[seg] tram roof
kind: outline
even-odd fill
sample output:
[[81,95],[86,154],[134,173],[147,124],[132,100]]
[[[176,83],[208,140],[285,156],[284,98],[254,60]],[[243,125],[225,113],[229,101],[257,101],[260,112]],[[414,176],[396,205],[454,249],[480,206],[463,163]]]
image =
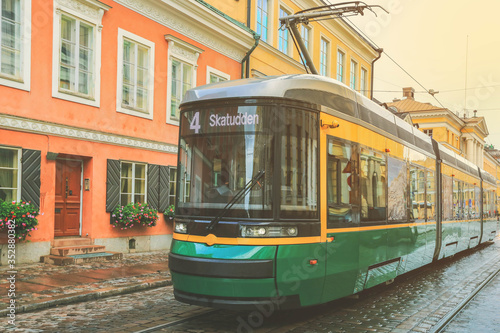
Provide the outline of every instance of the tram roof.
[[293,75],[272,76],[268,76],[260,78],[251,78],[225,81],[201,86],[190,89],[184,97],[182,104],[198,101],[231,98],[282,97],[280,98],[289,97],[287,93],[291,90],[302,89],[313,90],[339,94],[352,100],[355,100],[355,93],[342,83],[333,79],[318,75],[304,74],[291,74]]
[[440,157],[443,162],[451,166],[457,167],[477,177],[480,177],[479,168],[475,164],[461,156],[456,153],[450,149],[438,143]]
[[[363,95],[356,92],[344,84],[334,79],[318,75],[306,74],[291,74],[293,75],[271,76],[225,81],[201,86],[188,90],[180,106],[188,103],[221,99],[240,98],[289,98],[327,107],[345,115],[367,127],[371,125],[429,153],[434,153],[432,139],[427,135]],[[469,173],[479,177],[479,171],[477,166],[438,143],[439,153],[441,159],[451,166],[459,168]]]
[[378,132],[382,130],[429,153],[434,152],[431,138],[384,108],[362,95],[354,91],[341,82],[324,76],[307,74],[292,74],[294,75],[272,76],[226,81],[193,88],[187,92],[181,106],[188,103],[221,99],[240,98],[289,98],[327,107],[325,111],[338,116],[338,113],[344,114],[352,121],[357,122],[364,126],[374,126]]

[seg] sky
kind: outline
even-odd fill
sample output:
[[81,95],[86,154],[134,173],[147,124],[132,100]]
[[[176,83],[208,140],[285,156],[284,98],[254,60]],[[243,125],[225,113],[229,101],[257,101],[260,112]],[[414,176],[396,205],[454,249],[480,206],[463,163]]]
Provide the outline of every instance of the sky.
[[[380,5],[391,13],[387,14],[376,8],[377,16],[366,10],[364,16],[348,17],[349,21],[357,27],[379,47],[384,49],[384,54],[375,64],[374,97],[382,102],[390,102],[395,98],[402,98],[402,87],[413,87],[416,92],[415,97],[417,101],[430,103],[437,106],[443,106],[454,112],[459,112],[462,118],[465,110],[471,118],[474,110],[478,110],[477,115],[485,117],[489,133],[486,142],[500,148],[500,0],[379,0],[366,3],[370,5]],[[424,91],[431,89],[438,91],[434,98]],[[397,64],[411,75],[406,74]],[[396,61],[391,61],[388,56]]]

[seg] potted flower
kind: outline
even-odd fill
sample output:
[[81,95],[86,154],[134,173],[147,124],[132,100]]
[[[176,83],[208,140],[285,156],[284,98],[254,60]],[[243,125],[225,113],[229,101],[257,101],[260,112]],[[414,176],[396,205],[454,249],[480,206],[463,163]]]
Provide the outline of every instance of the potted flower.
[[38,222],[35,216],[39,215],[39,211],[37,207],[29,202],[19,201],[21,202],[11,201],[0,201],[0,230],[8,230],[13,223],[15,227],[15,239],[21,241],[26,240],[26,237],[31,236],[30,232],[36,230],[37,230]]
[[130,203],[124,206],[119,206],[113,211],[112,218],[112,223],[113,227],[118,227],[122,230],[131,229],[134,225],[138,226],[142,226],[151,227],[155,226],[159,217],[158,215],[158,211],[152,208],[146,203]]
[[173,220],[175,216],[175,207],[174,205],[170,205],[165,211],[164,214],[169,220]]

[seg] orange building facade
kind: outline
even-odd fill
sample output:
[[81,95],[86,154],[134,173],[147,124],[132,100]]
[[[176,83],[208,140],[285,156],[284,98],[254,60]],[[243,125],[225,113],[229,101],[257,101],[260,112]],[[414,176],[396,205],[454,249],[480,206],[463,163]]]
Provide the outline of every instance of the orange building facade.
[[[110,224],[111,213],[117,206],[132,202],[147,202],[162,213],[173,201],[175,169],[177,162],[178,124],[178,106],[186,89],[212,82],[240,78],[242,69],[241,61],[254,43],[253,32],[197,1],[116,0],[2,0],[2,26],[8,27],[2,34],[0,84],[0,199],[12,201],[32,201],[40,210],[38,230],[31,232],[30,242],[17,243],[17,263],[38,261],[42,255],[48,254],[56,238],[87,238],[111,251],[128,252],[130,240],[134,240],[136,251],[169,249],[172,224],[161,215],[156,226],[119,230]],[[3,233],[0,237],[0,263],[7,264],[7,238]]]

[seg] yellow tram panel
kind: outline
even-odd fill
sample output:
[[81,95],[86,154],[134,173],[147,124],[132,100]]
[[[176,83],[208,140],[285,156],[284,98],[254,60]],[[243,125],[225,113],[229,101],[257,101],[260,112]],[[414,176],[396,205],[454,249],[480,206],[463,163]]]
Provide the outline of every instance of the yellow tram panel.
[[442,167],[441,172],[445,175],[464,182],[478,186],[479,186],[479,183],[480,179],[458,170],[448,165],[442,163]]
[[[328,135],[366,146],[382,152],[385,152],[387,138],[364,127],[322,112],[320,116],[322,134]],[[338,127],[332,128],[330,124],[338,124]]]

